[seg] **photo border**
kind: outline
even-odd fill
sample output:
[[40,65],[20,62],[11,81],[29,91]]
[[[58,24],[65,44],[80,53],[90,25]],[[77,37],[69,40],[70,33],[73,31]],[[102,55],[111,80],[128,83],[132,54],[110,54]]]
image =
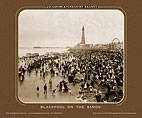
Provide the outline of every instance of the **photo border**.
[[[116,7],[110,7],[106,6],[108,7],[91,8],[47,8],[36,6],[38,7],[34,6],[36,7],[23,7],[19,9],[16,13],[15,20],[15,30],[16,28],[15,33],[15,73],[16,71],[15,76],[15,97],[18,102],[23,105],[30,104],[85,104],[83,105],[90,104],[100,105],[103,104],[107,105],[110,104],[121,105],[126,100],[127,96],[127,17],[126,13],[122,8]],[[124,66],[123,73],[123,98],[118,102],[106,102],[108,103],[100,102],[23,102],[23,101],[19,99],[18,92],[18,17],[20,13],[24,10],[38,10],[36,9],[41,10],[118,10],[123,13],[124,19],[124,33],[123,37],[124,35],[123,49],[124,53],[123,51],[123,59],[124,63],[123,68]]]

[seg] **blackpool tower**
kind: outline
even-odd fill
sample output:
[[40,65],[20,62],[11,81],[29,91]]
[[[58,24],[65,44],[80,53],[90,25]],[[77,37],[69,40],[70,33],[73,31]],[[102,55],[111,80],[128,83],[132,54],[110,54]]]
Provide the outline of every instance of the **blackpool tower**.
[[83,44],[84,46],[85,42],[85,31],[84,33],[85,30],[83,25],[82,30],[82,36],[80,44]]

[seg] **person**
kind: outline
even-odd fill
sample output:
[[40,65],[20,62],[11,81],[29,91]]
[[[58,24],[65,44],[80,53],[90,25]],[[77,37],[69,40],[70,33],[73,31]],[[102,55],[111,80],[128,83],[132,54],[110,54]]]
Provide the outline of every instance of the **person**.
[[35,71],[36,71],[36,77],[38,73],[38,71],[37,67]]
[[93,91],[93,87],[91,85],[90,87],[90,93],[94,92]]
[[44,88],[44,94],[47,94],[47,85],[45,83]]
[[81,94],[83,92],[81,87],[79,90],[79,94]]
[[40,68],[40,76],[42,76],[42,70]]
[[101,95],[98,93],[97,92],[96,98],[97,102],[100,102],[101,100]]
[[64,91],[67,92],[68,92],[68,87],[66,83],[64,83]]
[[62,91],[62,86],[63,86],[61,81],[59,84],[59,91]]
[[52,82],[51,77],[49,81],[50,88],[52,88]]
[[64,85],[66,84],[62,83],[62,92],[65,92],[65,86]]
[[52,92],[52,95],[54,95],[56,91],[56,90],[55,88]]
[[39,87],[38,85],[36,89],[37,91],[37,97],[39,97]]
[[39,92],[39,87],[37,85],[37,92]]
[[43,72],[43,77],[45,80],[45,72]]
[[87,83],[85,83],[84,86],[84,90],[87,90]]

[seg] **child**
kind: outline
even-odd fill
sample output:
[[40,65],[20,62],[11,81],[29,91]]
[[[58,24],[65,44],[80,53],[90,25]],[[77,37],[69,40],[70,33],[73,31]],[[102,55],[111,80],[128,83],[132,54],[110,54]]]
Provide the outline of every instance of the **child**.
[[55,88],[52,92],[52,95],[54,95],[56,91],[56,90]]
[[69,90],[70,96],[72,93],[71,89],[70,88]]
[[36,89],[37,91],[37,97],[39,97],[39,89],[38,85]]

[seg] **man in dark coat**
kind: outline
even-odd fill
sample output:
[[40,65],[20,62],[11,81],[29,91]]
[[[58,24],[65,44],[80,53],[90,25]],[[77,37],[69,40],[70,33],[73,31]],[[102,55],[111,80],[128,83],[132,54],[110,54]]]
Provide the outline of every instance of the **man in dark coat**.
[[47,94],[47,85],[45,84],[43,88],[44,88],[44,94]]

